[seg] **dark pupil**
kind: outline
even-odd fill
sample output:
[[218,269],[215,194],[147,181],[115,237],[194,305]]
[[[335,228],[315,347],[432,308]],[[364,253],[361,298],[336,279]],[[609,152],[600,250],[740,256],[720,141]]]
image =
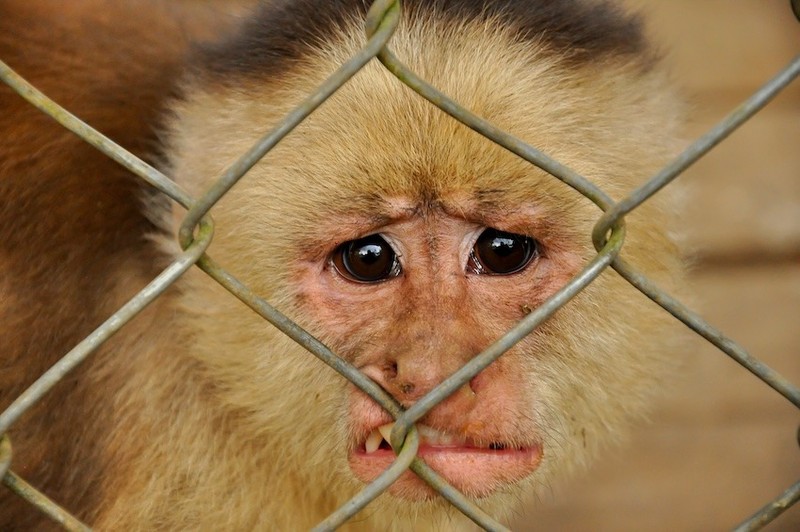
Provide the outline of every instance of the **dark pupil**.
[[358,280],[367,282],[381,280],[385,278],[391,273],[394,262],[394,252],[385,240],[377,234],[365,238],[353,241],[345,245],[342,251],[342,259],[345,271]]
[[535,249],[535,243],[531,238],[521,235],[499,231],[494,229],[488,229],[481,234],[474,249],[482,266],[491,273],[500,274],[507,274],[516,272],[526,266],[533,256]]

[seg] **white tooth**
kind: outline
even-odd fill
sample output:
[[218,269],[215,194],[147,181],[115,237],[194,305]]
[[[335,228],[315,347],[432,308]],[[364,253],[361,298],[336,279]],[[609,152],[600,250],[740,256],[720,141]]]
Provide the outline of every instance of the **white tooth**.
[[466,444],[466,440],[465,438],[455,434],[441,432],[429,426],[418,424],[417,427],[419,431],[421,440],[429,444],[444,446],[453,446]]
[[383,439],[381,433],[377,430],[373,430],[369,435],[365,443],[365,449],[367,454],[377,451],[380,446],[382,439]]
[[[466,443],[466,439],[457,435],[441,432],[429,426],[421,424],[416,424],[420,437],[420,441],[429,444],[445,446],[452,446]],[[379,427],[370,435],[370,439],[375,435],[376,431],[380,434],[385,441],[390,444],[391,432],[395,423],[391,422]]]
[[439,438],[439,433],[434,429],[428,426],[420,424],[417,424],[417,428],[420,436],[420,440],[430,443],[436,443]]
[[394,425],[394,422],[392,422],[381,426],[377,428],[377,430],[384,440],[391,446],[390,439],[391,431]]

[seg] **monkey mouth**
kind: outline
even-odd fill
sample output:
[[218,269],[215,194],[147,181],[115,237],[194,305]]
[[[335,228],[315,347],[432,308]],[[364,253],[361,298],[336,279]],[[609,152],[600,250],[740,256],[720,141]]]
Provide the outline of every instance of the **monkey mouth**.
[[[440,431],[426,425],[417,424],[420,440],[420,455],[422,450],[443,449],[480,449],[498,451],[505,450],[512,447],[504,442],[491,442],[485,446],[474,445],[466,437]],[[365,441],[362,449],[367,454],[375,453],[379,450],[391,450],[390,435],[395,422],[391,422],[377,427],[372,430]]]
[[[479,498],[488,496],[498,489],[522,480],[536,470],[543,456],[542,447],[538,444],[520,446],[501,440],[487,439],[484,444],[482,439],[439,430],[422,424],[417,424],[420,440],[418,456],[457,489],[469,496]],[[349,455],[349,467],[360,481],[368,483],[378,477],[397,458],[389,442],[394,423],[387,423],[371,430],[364,441]],[[409,500],[426,500],[436,498],[436,492],[412,472],[407,470],[389,489],[390,494]]]

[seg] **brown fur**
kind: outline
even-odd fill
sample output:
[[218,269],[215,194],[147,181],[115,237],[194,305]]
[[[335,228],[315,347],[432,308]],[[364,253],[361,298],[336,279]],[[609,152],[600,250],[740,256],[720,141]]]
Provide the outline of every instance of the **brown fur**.
[[[491,342],[570,278],[594,254],[589,237],[598,210],[560,182],[516,158],[429,106],[376,64],[371,64],[277,147],[213,209],[218,228],[210,253],[241,279],[360,368],[400,353],[424,353],[417,370],[442,378]],[[349,401],[364,401],[348,384],[197,271],[193,271],[14,427],[14,469],[99,529],[293,529],[310,527],[360,489],[344,460],[352,430]],[[0,128],[12,141],[0,147],[2,218],[3,304],[0,335],[8,347],[1,384],[4,405],[155,273],[174,240],[162,235],[157,246],[149,242],[160,213],[141,209],[139,184],[3,89]],[[401,60],[463,105],[580,171],[617,198],[664,162],[674,149],[675,103],[657,70],[643,69],[641,60],[613,56],[577,66],[543,43],[521,42],[489,21],[454,24],[435,18],[402,27],[391,44]],[[530,434],[545,442],[545,461],[520,489],[540,488],[587,459],[644,407],[669,360],[672,331],[663,312],[609,272],[550,321],[487,369],[481,377],[486,400],[473,404],[456,395],[428,416],[431,424],[462,415],[466,432],[494,417],[498,429]],[[178,23],[137,9],[144,22],[82,1],[81,13],[53,14],[52,3],[6,2],[0,28],[0,57],[91,123],[140,154],[152,146],[154,121],[186,45],[181,39],[165,50],[142,29]],[[209,83],[208,73],[188,81],[169,134],[172,172],[195,195],[360,46],[364,32],[355,20],[309,51],[302,61],[278,79],[251,76],[240,82]],[[537,236],[551,253],[534,271],[508,279],[453,281],[420,264],[435,263],[445,226],[462,220]],[[338,243],[367,234],[393,219],[423,226],[430,251],[408,253],[409,275],[400,294],[388,282],[366,294],[335,279],[325,259]],[[681,278],[673,244],[665,233],[670,208],[653,201],[630,219],[625,254],[661,283],[672,286]],[[353,528],[378,529],[458,526],[461,516],[438,501],[415,505],[384,495],[353,521]],[[68,39],[53,39],[54,29],[29,22],[36,15],[72,34],[91,20],[98,58],[73,61]],[[0,528],[39,526],[37,514],[0,491]],[[520,492],[500,485],[497,493],[480,504],[503,514]],[[125,55],[101,39],[122,30],[105,20],[131,20]],[[19,42],[45,42],[48,62],[42,64]],[[378,381],[407,405],[406,386]],[[7,31],[30,27],[43,29],[9,39]],[[137,99],[110,102],[103,98],[130,93]],[[107,79],[90,76],[99,62]],[[188,34],[204,33],[203,18]],[[116,68],[118,54],[126,57],[126,68]]]
[[[156,228],[144,213],[145,187],[137,179],[0,84],[0,223],[0,336],[3,345],[0,378],[0,408],[4,408],[61,356],[98,325],[158,271],[160,253],[146,243]],[[8,0],[0,3],[0,58],[72,112],[135,153],[152,159],[158,144],[154,126],[183,63],[189,40],[211,37],[229,24],[204,10],[185,10],[175,13],[163,2],[124,3],[107,0],[83,0],[79,2]],[[76,383],[84,381],[89,368],[84,366],[64,381],[13,427],[14,470],[70,509],[95,508],[100,497],[92,487],[101,476],[95,428],[110,424],[104,390],[90,390]],[[43,516],[4,489],[0,491],[0,530],[29,529],[41,527]],[[73,404],[78,418],[63,415],[60,405]],[[76,424],[86,425],[89,434],[82,437],[76,433]]]

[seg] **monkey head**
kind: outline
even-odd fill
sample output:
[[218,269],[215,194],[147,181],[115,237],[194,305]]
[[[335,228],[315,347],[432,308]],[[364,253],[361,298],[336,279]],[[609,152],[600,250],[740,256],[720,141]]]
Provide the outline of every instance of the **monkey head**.
[[[568,282],[595,254],[590,235],[600,212],[594,204],[551,175],[501,148],[425,101],[375,61],[366,66],[262,159],[212,210],[218,229],[209,253],[235,275],[376,382],[405,408],[416,402]],[[519,486],[541,485],[583,463],[641,412],[672,360],[673,336],[666,313],[609,270],[538,328],[432,410],[419,422],[419,456],[456,488],[472,498],[491,501],[517,498]],[[676,104],[644,43],[617,36],[636,24],[627,18],[604,22],[616,37],[586,28],[570,38],[583,40],[581,49],[565,34],[530,34],[490,8],[472,15],[412,3],[389,47],[414,71],[470,111],[573,168],[617,200],[666,162],[676,148]],[[352,494],[385,470],[396,456],[387,442],[393,418],[358,388],[338,376],[198,273],[190,276],[182,293],[185,329],[196,331],[190,352],[214,376],[217,399],[237,414],[237,430],[263,445],[264,459],[278,461],[298,477]],[[364,43],[362,20],[354,15],[297,37],[292,46],[270,47],[271,32],[250,26],[252,52],[233,67],[219,59],[239,48],[211,50],[210,59],[187,83],[169,134],[175,179],[197,195]],[[669,290],[679,285],[681,266],[667,228],[673,213],[663,198],[656,198],[630,216],[623,256]],[[409,471],[388,490],[400,500],[433,501],[437,494]]]

